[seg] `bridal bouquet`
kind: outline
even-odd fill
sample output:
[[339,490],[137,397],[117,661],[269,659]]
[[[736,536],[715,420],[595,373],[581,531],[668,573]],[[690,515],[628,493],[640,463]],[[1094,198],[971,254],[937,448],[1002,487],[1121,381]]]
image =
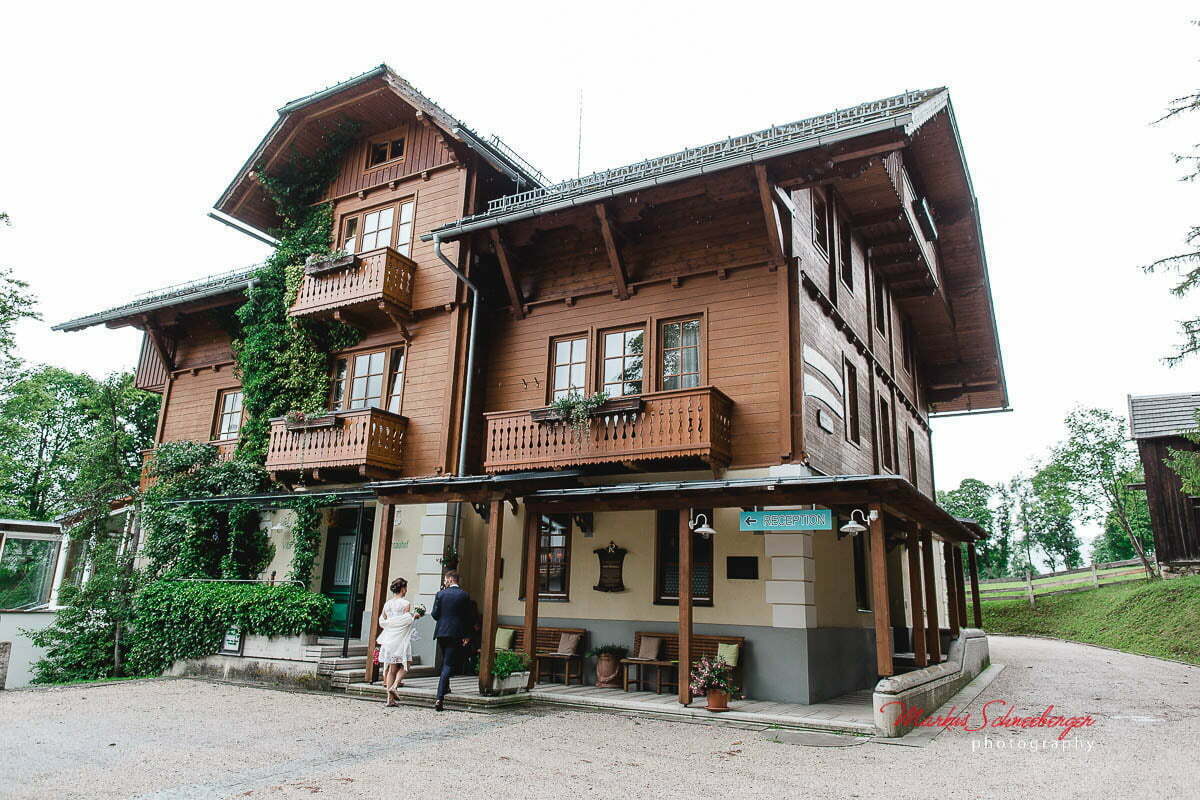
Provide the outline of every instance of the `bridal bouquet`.
[[411,610],[414,618],[418,619],[426,615],[427,611],[425,606],[421,604],[414,604]]

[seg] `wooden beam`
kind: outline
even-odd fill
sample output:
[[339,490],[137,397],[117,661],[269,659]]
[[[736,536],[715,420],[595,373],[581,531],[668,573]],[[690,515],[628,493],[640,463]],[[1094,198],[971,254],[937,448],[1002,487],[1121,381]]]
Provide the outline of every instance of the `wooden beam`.
[[770,256],[773,263],[779,265],[784,262],[786,249],[783,240],[781,224],[779,218],[765,164],[759,163],[754,165],[754,169],[760,202],[764,216]]
[[679,614],[678,649],[679,659],[677,679],[679,704],[686,706],[691,704],[692,698],[690,687],[690,668],[692,652],[693,621],[692,558],[692,532],[690,526],[690,509],[682,508],[678,512],[679,550],[678,610]]
[[952,546],[953,554],[956,595],[958,602],[958,619],[960,630],[968,627],[963,561],[961,545],[956,544]]
[[524,318],[525,314],[523,300],[515,278],[513,267],[506,247],[501,239],[498,228],[490,228],[489,232],[499,263],[501,272],[513,313],[519,318]]
[[143,315],[141,319],[145,330],[158,357],[168,373],[176,369],[174,360],[169,353],[166,346],[165,336],[157,322],[147,315]]
[[878,676],[885,677],[894,674],[892,650],[892,635],[890,613],[890,602],[888,586],[887,559],[883,511],[879,504],[870,504],[870,509],[875,512],[875,519],[871,520],[869,532],[870,540],[870,560],[872,584],[872,606],[874,619],[877,668]]
[[895,141],[860,149],[839,154],[832,155],[829,160],[835,164],[856,159],[884,154],[905,148],[905,143],[901,141]]
[[377,666],[374,661],[375,644],[380,634],[379,618],[386,599],[395,521],[395,505],[383,505],[379,540],[376,555],[370,622],[370,635],[367,642],[367,651],[365,661],[365,682],[371,684],[377,679]]
[[615,293],[618,298],[623,300],[628,299],[631,293],[627,281],[627,277],[617,244],[614,237],[613,228],[606,206],[602,203],[596,203],[595,212],[598,219],[602,236],[608,256],[609,263],[615,286]]
[[919,529],[920,533],[925,599],[925,604],[928,625],[926,635],[926,644],[928,649],[930,661],[935,664],[940,663],[941,659],[941,650],[940,629],[938,619],[938,608],[931,534],[928,529]]
[[943,541],[943,559],[944,573],[947,595],[947,620],[952,640],[958,638],[960,630],[958,610],[959,606],[956,587],[957,583],[955,575],[954,562],[955,553],[951,542]]
[[854,216],[851,220],[851,226],[856,229],[891,222],[904,222],[904,216],[903,211],[899,208],[894,208],[882,211],[872,212]]
[[968,543],[968,555],[970,578],[972,593],[973,619],[975,628],[982,629],[982,619],[981,602],[979,586],[977,555],[976,549],[974,543]]
[[912,616],[912,645],[916,667],[925,667],[928,663],[926,639],[926,625],[923,602],[925,589],[922,574],[919,529],[913,529],[908,533],[906,547],[909,584],[910,605]]
[[498,618],[499,576],[502,541],[504,508],[502,500],[492,500],[489,505],[489,517],[487,527],[487,533],[483,597],[481,643],[479,666],[479,688],[481,693],[489,694],[493,685],[492,667],[494,662],[496,630]]
[[539,598],[538,576],[539,526],[540,511],[526,504],[524,521],[525,573],[524,579],[525,597],[524,641],[531,660],[531,671],[528,687],[533,688],[537,672],[534,660],[536,652],[538,606]]

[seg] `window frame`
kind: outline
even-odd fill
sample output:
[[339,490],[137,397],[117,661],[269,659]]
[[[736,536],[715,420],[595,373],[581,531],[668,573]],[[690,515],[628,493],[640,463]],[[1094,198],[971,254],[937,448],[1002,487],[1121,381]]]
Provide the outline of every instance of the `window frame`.
[[[706,365],[705,350],[707,335],[706,314],[697,313],[684,316],[665,318],[656,320],[656,334],[655,383],[658,391],[669,391],[693,389],[706,385]],[[682,351],[687,348],[682,344],[682,325],[693,321],[697,323],[696,365],[696,386],[679,386],[674,389],[666,389],[665,384],[667,378],[665,358],[668,349]],[[678,348],[665,348],[666,339],[664,331],[665,327],[674,324],[680,324],[681,344]],[[681,372],[671,377],[682,377],[693,373]],[[647,372],[644,365],[643,372]]]
[[909,478],[913,487],[919,489],[918,462],[916,448],[916,436],[915,431],[911,425],[906,426],[907,431],[906,444],[908,451],[908,465],[910,473]]
[[877,272],[872,271],[872,312],[873,322],[876,332],[885,339],[889,338],[888,334],[889,324],[889,299],[882,281]]
[[[832,218],[831,209],[832,199],[822,187],[813,187],[810,191],[811,226],[812,230],[812,242],[819,252],[828,258],[831,254],[832,226]],[[817,208],[818,200],[822,207],[822,218],[818,219]],[[818,238],[818,232],[823,232],[825,241],[823,245]]]
[[[374,408],[396,414],[402,414],[404,387],[402,382],[399,394],[401,411],[390,411],[389,404],[393,395],[392,384],[397,358],[403,358],[405,366],[402,374],[406,383],[409,349],[405,343],[364,348],[338,353],[334,362],[329,405],[330,411],[339,412],[359,411],[369,408]],[[379,373],[367,373],[368,377],[377,374],[382,376],[380,394],[376,397],[367,396],[367,405],[354,408],[350,406],[356,378],[363,377],[357,374],[356,363],[359,357],[383,354],[383,371]],[[339,367],[343,362],[346,366],[346,370],[340,381],[342,386],[340,399],[334,395],[339,381],[337,375]],[[378,401],[377,405],[372,404],[372,400]]]
[[847,357],[843,355],[843,390],[845,407],[845,435],[846,441],[856,447],[861,447],[861,436],[862,432],[860,400],[858,382],[858,371],[856,365]]
[[840,282],[850,294],[854,294],[853,247],[853,234],[848,217],[843,215],[838,217],[838,274]]
[[[574,521],[571,514],[555,513],[557,514],[538,514],[538,521],[533,533],[538,539],[537,551],[538,565],[536,575],[539,602],[570,602],[571,568],[573,551],[572,544],[574,529]],[[564,593],[549,594],[541,592],[542,568],[542,517],[559,517],[565,520],[566,533],[565,538],[565,567],[563,575]],[[528,596],[527,575],[528,571],[527,566],[528,548],[522,545],[522,565],[518,599],[523,600]]]
[[[606,340],[609,335],[622,334],[638,330],[642,332],[643,338],[641,386],[641,391],[634,394],[624,394],[625,384],[633,381],[620,381],[622,392],[618,394],[609,393],[609,398],[641,396],[653,392],[646,388],[651,385],[650,365],[646,356],[648,351],[653,352],[650,340],[650,332],[655,326],[643,321],[625,325],[598,330],[596,337],[597,342],[596,365],[597,374],[595,386],[599,387],[598,391],[606,391],[609,384],[605,379],[605,364],[609,359],[607,355]],[[631,357],[623,349],[621,358],[623,362]]]
[[886,398],[880,395],[877,401],[879,444],[879,458],[880,466],[893,472],[897,471],[892,435],[891,405]]
[[[228,442],[240,439],[240,431],[246,420],[246,413],[244,403],[244,388],[239,386],[221,389],[217,391],[215,406],[215,412],[211,432],[211,441],[218,442]],[[237,429],[230,434],[223,433],[223,422],[226,415],[224,408],[226,398],[234,394],[239,394],[243,396],[240,405],[240,412]]]
[[[388,248],[407,258],[411,258],[415,226],[416,194],[407,197],[394,199],[385,203],[347,212],[339,219],[337,248],[348,253],[360,255]],[[386,244],[364,249],[360,248],[366,228],[366,219],[369,215],[382,212],[388,209],[392,209],[392,220]],[[355,227],[353,248],[346,247],[350,238],[347,230],[352,223]],[[407,222],[403,222],[405,207],[411,208],[411,219]],[[408,229],[407,241],[401,244],[402,231],[406,225]]]
[[[557,345],[564,342],[583,341],[585,349],[583,363],[583,385],[579,390],[584,397],[590,394],[591,383],[590,378],[592,373],[591,364],[593,337],[588,330],[574,333],[564,334],[550,337],[547,358],[547,380],[546,403],[551,403],[555,402],[556,384],[556,367],[560,366],[556,360]],[[580,362],[569,361],[568,367]]]
[[[396,135],[397,130],[388,134],[384,134],[368,139],[364,154],[365,158],[363,172],[371,172],[390,165],[404,161],[407,154],[407,131],[402,135]],[[382,161],[371,164],[372,149],[379,144],[384,144],[388,147],[387,157]],[[402,143],[401,152],[398,156],[393,154],[392,147],[398,141]]]
[[866,533],[851,536],[851,540],[852,553],[851,553],[855,592],[856,611],[868,613],[873,611],[868,575],[869,571],[868,554],[868,549],[864,538]]
[[[673,597],[666,595],[663,587],[667,562],[664,557],[666,551],[663,540],[664,536],[675,536],[674,547],[669,550],[674,556],[678,570],[678,547],[679,519],[678,510],[656,510],[655,515],[655,543],[653,605],[678,606],[679,600],[677,595]],[[714,607],[715,589],[716,550],[713,538],[705,538],[692,530],[693,582],[695,577],[697,542],[705,542],[709,550],[708,597],[697,596],[693,586],[693,605],[697,607]],[[694,508],[689,510],[691,519],[695,519],[697,514],[704,514],[711,525],[714,518],[711,508]],[[665,523],[669,517],[670,525]],[[678,585],[678,574],[675,579]]]

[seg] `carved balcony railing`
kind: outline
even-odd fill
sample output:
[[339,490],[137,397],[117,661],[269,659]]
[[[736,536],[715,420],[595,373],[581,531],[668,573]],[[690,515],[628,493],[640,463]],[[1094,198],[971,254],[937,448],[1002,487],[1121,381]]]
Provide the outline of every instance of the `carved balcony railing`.
[[[139,483],[140,490],[144,492],[156,483],[158,477],[151,474],[151,468],[157,451],[153,448],[141,451],[142,459],[142,466]],[[233,458],[238,445],[238,439],[211,442],[217,449],[217,456],[219,461],[227,461]]]
[[718,389],[710,386],[645,394],[639,397],[614,399],[593,413],[588,430],[582,432],[554,418],[546,409],[486,413],[484,470],[492,473],[510,471],[557,468],[594,464],[656,461],[671,459],[693,459],[721,469],[730,464],[732,401]]
[[295,317],[324,316],[368,307],[391,313],[403,314],[411,311],[413,283],[416,264],[388,247],[356,255],[351,255],[308,265],[289,315]]
[[281,418],[272,420],[265,467],[272,473],[304,473],[320,480],[322,471],[341,473],[349,471],[368,477],[393,477],[401,471],[403,442],[407,426],[407,418],[378,408],[367,408],[332,413],[294,425]]

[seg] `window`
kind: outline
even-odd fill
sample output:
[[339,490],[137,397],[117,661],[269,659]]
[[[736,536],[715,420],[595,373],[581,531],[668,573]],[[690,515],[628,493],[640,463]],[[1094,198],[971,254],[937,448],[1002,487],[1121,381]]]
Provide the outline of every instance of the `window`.
[[569,337],[552,341],[551,401],[574,395],[581,395],[585,393],[587,352],[587,339],[583,337]]
[[643,361],[645,330],[641,327],[620,331],[603,333],[604,351],[602,371],[604,392],[613,397],[635,395],[641,394],[643,390]]
[[331,383],[331,394],[330,409],[334,411],[342,410],[344,407],[344,399],[346,383],[348,372],[348,360],[345,358],[340,358],[335,362],[334,374]]
[[216,428],[216,439],[220,440],[233,438],[237,438],[243,419],[243,392],[239,389],[222,391],[218,397],[218,416]]
[[854,365],[848,359],[844,359],[844,372],[846,415],[846,437],[849,442],[858,445],[861,440],[861,429],[857,371]]
[[888,402],[881,397],[879,401],[879,452],[881,465],[888,470],[894,469],[892,442],[890,409]]
[[854,283],[853,277],[852,252],[852,236],[848,218],[842,217],[839,221],[839,238],[838,255],[841,280],[848,290],[852,292]]
[[865,542],[866,532],[852,537],[853,555],[853,565],[856,605],[858,611],[871,611],[871,606],[867,575],[867,558]]
[[570,544],[571,534],[571,516],[566,514],[553,514],[540,516],[538,535],[538,599],[565,601],[569,598]]
[[381,406],[384,371],[384,352],[377,352],[354,356],[353,372],[347,406],[351,409],[365,408],[369,405],[377,407]]
[[881,335],[887,336],[887,299],[885,293],[885,289],[882,282],[877,275],[874,275],[873,298],[875,327]]
[[910,375],[915,373],[915,354],[913,344],[913,335],[911,323],[909,319],[906,318],[902,322],[901,337],[902,363],[905,369]]
[[396,206],[392,205],[343,218],[341,248],[348,253],[361,253],[394,245],[397,252],[406,257],[410,256],[413,236],[415,201],[407,200]]
[[822,189],[813,188],[811,192],[812,204],[812,216],[813,240],[823,253],[829,254],[830,232],[830,216],[829,205]]
[[698,387],[700,383],[700,319],[689,319],[664,323],[661,327],[662,357],[661,373],[662,389],[667,390]]
[[[678,605],[679,581],[679,512],[675,510],[657,511],[657,543],[655,604]],[[692,583],[693,603],[699,606],[713,606],[713,540],[693,533],[692,545],[693,551]],[[692,509],[692,519],[703,513],[709,521],[713,519],[711,509]]]
[[916,443],[916,438],[914,430],[910,427],[907,432],[907,445],[908,457],[909,479],[914,487],[918,487],[918,469]]
[[369,143],[367,165],[368,169],[402,158],[404,154],[405,144],[405,138],[397,138]]
[[389,412],[401,414],[404,382],[406,367],[406,348],[401,347],[393,351],[391,368],[388,385],[388,398],[386,406]]

